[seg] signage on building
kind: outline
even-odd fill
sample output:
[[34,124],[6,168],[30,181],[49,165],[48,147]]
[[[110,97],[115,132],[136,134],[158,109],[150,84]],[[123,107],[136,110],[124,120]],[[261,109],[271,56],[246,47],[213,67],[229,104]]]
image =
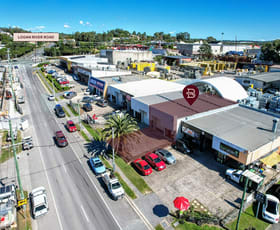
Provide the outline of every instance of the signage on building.
[[226,155],[230,155],[234,156],[238,158],[240,152],[247,152],[246,150],[240,147],[236,146],[235,145],[220,138],[215,136],[213,136],[212,144],[212,148]]
[[127,101],[131,101],[131,96],[130,95],[126,95],[126,99]]
[[59,39],[59,33],[14,33],[13,36],[13,41],[24,42],[37,42],[41,41],[43,42],[58,41]]
[[186,127],[182,126],[182,132],[195,138],[197,138],[199,136],[198,133],[197,133],[194,131]]
[[88,84],[91,88],[92,87],[96,88],[102,91],[104,90],[105,86],[106,83],[103,81],[93,77],[90,77],[89,80]]

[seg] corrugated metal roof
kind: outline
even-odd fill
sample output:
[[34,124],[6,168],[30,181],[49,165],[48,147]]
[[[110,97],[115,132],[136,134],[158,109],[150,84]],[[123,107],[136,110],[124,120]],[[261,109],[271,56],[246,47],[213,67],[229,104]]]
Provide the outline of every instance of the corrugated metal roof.
[[162,112],[173,116],[177,116],[177,118],[180,118],[212,110],[231,105],[235,104],[235,102],[221,98],[217,96],[206,94],[201,94],[198,98],[194,103],[193,105],[189,105],[187,101],[183,98],[178,99],[174,100],[170,100],[170,101],[157,104],[151,105],[151,108],[158,110]]

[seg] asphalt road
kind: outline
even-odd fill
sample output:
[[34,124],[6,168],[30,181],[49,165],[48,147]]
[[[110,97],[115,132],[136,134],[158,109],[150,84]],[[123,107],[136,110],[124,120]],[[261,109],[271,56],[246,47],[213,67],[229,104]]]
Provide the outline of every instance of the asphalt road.
[[[47,185],[48,196],[50,203],[50,210],[48,214],[36,221],[39,229],[101,229],[108,230],[121,229],[105,204],[103,199],[96,189],[96,185],[92,182],[73,149],[72,145],[65,148],[58,148],[54,143],[53,138],[55,131],[62,129],[63,124],[58,123],[54,115],[49,108],[54,105],[49,104],[42,95],[42,86],[36,77],[32,75],[32,71],[31,67],[25,67],[29,76],[25,79],[26,85],[26,96],[29,103],[32,120],[35,132],[33,136],[36,136],[33,141],[38,145],[36,153],[31,156],[29,164],[32,172],[31,179],[33,188],[43,185]],[[71,138],[68,134],[68,142],[75,142],[78,134],[72,134]]]

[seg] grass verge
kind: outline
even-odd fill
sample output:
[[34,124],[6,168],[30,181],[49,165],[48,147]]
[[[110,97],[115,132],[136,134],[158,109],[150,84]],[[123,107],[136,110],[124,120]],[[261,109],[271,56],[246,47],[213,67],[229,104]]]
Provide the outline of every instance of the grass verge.
[[67,104],[67,106],[70,110],[71,112],[74,116],[78,116],[78,113],[72,108],[70,104]]
[[85,140],[85,141],[90,142],[91,141],[85,133],[85,132],[81,130],[82,131],[79,131],[82,136]]
[[[11,144],[11,142],[7,142],[6,140],[8,133],[8,131],[4,131],[3,133],[2,140],[2,146],[9,145],[11,147],[2,149],[1,155],[0,158],[0,163],[2,163],[13,157],[13,152]],[[17,131],[17,141],[16,139],[15,144],[19,143],[22,140],[20,131]],[[22,150],[22,145],[18,145],[14,147],[16,148],[16,154],[20,153]]]
[[91,128],[91,126],[83,121],[82,122],[83,126],[84,126],[94,139],[98,139],[98,134],[95,130]]
[[142,194],[146,194],[152,192],[152,190],[147,184],[144,180],[132,167],[119,157],[116,157],[115,161],[118,166],[122,171],[125,175],[135,186]]
[[[239,224],[239,229],[245,229],[254,228],[258,230],[265,230],[269,225],[269,223],[267,223],[255,217],[254,209],[253,208],[254,206],[252,205],[246,209],[245,212],[242,213],[241,216]],[[229,229],[235,230],[237,220],[234,221],[226,225]],[[260,211],[258,212],[261,212],[261,208]]]
[[[136,194],[134,192],[127,184],[122,178],[118,172],[115,172],[115,174],[117,177],[119,181],[123,187],[125,191],[125,192],[130,198],[135,199],[137,198]],[[100,158],[106,167],[107,168],[112,169],[112,166],[110,164],[105,158],[101,157]]]
[[155,228],[155,230],[164,230],[164,229],[159,223]]
[[[26,211],[25,212],[23,208],[18,208],[17,213],[17,229],[24,230],[31,230],[32,228],[30,212],[30,209],[29,202],[27,202],[26,209]],[[17,197],[19,201],[20,199],[20,193],[18,189],[17,191]],[[24,197],[27,198],[28,198],[28,192],[26,191],[24,191]]]
[[49,87],[42,78],[40,74],[41,73],[37,73],[37,74],[39,77],[40,79],[41,77],[41,81],[45,86],[49,92],[51,95],[52,93],[52,92],[50,88]]
[[[184,224],[180,224],[173,228],[175,228],[175,230],[221,230],[221,228],[219,228],[212,226],[205,225],[199,226],[193,223],[188,222],[184,222]],[[174,222],[173,225],[174,226]]]
[[66,110],[62,105],[62,108],[65,113],[67,117],[70,117],[70,115],[68,111],[67,112],[67,108]]

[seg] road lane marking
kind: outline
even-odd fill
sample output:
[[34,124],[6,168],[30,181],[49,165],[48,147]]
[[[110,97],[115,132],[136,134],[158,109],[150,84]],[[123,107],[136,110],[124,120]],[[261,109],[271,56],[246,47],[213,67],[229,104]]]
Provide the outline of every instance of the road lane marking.
[[[42,151],[41,153],[41,149],[39,146],[39,152],[40,156],[43,166],[43,170],[46,176],[47,182],[49,186],[51,195],[53,199],[54,203],[54,207],[56,211],[56,216],[57,214],[58,222],[61,230],[65,229],[63,228],[61,220],[56,203],[54,196],[54,195],[50,182],[47,172],[46,165],[44,161]],[[31,115],[31,111],[30,106],[29,106],[31,122],[32,124],[32,128],[35,134],[36,134],[36,131],[34,125],[33,117]],[[34,136],[35,142],[35,143],[37,142],[39,144],[37,137],[37,135]],[[35,96],[31,88],[31,93],[34,97],[35,99]],[[28,75],[27,72],[26,74]]]
[[81,208],[84,215],[88,223],[90,222],[88,217],[87,216],[85,211],[82,205],[81,204]]
[[66,168],[64,164],[62,164],[62,166],[66,174],[67,174],[67,172]]

